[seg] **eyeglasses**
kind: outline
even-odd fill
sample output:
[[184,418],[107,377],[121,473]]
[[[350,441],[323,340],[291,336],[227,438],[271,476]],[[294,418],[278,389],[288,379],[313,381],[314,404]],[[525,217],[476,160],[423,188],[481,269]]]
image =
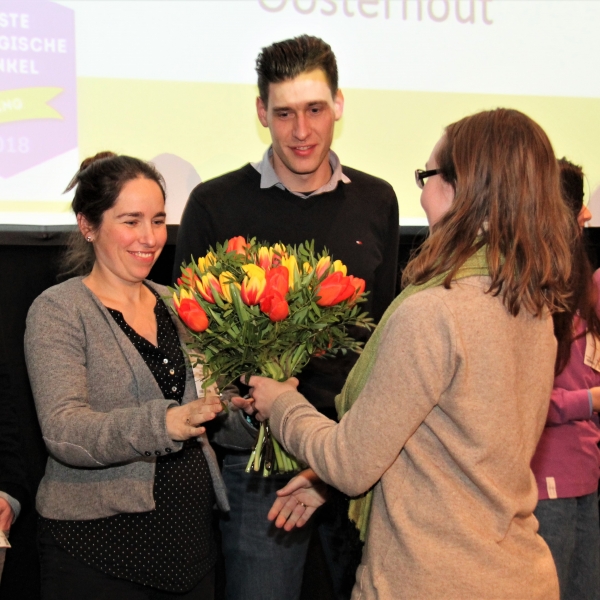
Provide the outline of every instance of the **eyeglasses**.
[[422,190],[424,186],[424,180],[431,176],[436,175],[441,173],[441,169],[424,170],[418,169],[415,172],[415,179],[417,186]]

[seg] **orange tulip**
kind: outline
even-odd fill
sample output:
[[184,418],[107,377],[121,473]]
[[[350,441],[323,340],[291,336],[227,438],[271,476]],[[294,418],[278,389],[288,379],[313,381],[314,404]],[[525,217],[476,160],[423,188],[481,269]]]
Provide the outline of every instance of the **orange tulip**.
[[196,287],[203,299],[213,304],[215,303],[213,291],[220,295],[223,294],[221,286],[218,279],[210,273],[207,273],[198,280],[196,282]]
[[194,283],[199,279],[194,273],[192,268],[188,267],[182,270],[181,277],[177,279],[177,284],[180,286],[193,287]]
[[241,236],[237,236],[229,239],[228,244],[226,250],[228,252],[235,252],[238,254],[244,255],[248,244],[247,243],[245,238]]
[[351,296],[350,301],[351,304],[354,304],[357,300],[365,291],[366,283],[364,279],[351,276],[347,276],[355,289],[355,293]]
[[261,246],[259,249],[257,258],[259,266],[266,272],[271,268],[272,258],[272,251],[265,246]]
[[178,315],[188,328],[197,333],[205,331],[209,327],[209,322],[206,313],[190,292],[183,289],[180,292],[180,299],[175,292],[173,297],[177,310]]
[[356,293],[356,289],[349,277],[344,276],[340,271],[336,271],[325,278],[317,288],[316,292],[319,297],[316,301],[317,305],[325,307],[334,305],[348,299]]

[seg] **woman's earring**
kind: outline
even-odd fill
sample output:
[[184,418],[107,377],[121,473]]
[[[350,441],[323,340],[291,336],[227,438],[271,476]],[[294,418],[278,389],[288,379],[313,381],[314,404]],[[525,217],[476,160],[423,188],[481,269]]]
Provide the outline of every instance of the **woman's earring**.
[[92,242],[92,238],[91,236],[87,236],[86,238],[87,242]]

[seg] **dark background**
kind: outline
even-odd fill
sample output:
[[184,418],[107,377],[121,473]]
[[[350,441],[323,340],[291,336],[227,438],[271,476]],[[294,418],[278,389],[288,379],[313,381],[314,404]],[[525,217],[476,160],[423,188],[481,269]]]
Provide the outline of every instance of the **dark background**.
[[[29,483],[33,495],[43,475],[46,459],[46,453],[38,425],[24,360],[23,341],[27,311],[35,298],[47,288],[57,283],[60,270],[60,262],[68,235],[63,228],[23,228],[4,226],[0,234],[0,314],[3,320],[2,326],[14,393]],[[5,568],[0,587],[0,599],[5,600],[39,600],[39,570],[35,540],[37,517],[34,508],[23,512],[12,528],[10,538],[13,548],[7,551]],[[325,577],[317,544],[311,547],[303,598],[313,600],[328,599],[328,582]],[[162,284],[170,284],[174,255],[177,226],[169,226],[168,242],[148,278]],[[399,253],[399,270],[405,266],[412,251],[418,247],[425,237],[427,228],[403,227],[401,231]],[[585,229],[594,265],[598,266],[597,258],[600,247],[600,228]]]

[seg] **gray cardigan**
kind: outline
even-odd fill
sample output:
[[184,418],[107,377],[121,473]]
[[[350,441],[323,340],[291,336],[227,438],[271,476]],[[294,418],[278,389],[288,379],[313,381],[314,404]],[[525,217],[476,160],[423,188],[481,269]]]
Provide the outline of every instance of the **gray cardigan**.
[[[144,512],[155,508],[153,490],[156,456],[182,449],[182,443],[173,441],[166,431],[166,409],[178,403],[166,399],[141,356],[101,302],[83,283],[81,278],[74,278],[47,290],[34,301],[28,313],[25,340],[25,353],[29,375],[44,440],[50,455],[37,495],[37,509],[42,516],[55,519],[94,519],[121,513]],[[246,449],[251,447],[256,433],[237,410],[230,410],[228,416],[220,418],[214,438],[218,443],[231,448]],[[219,508],[230,510],[214,452],[204,434],[200,439],[209,466]],[[183,403],[196,399],[197,395],[192,369],[188,366]],[[172,315],[183,347],[187,332],[177,317]],[[169,293],[165,287],[146,282],[163,296]]]

